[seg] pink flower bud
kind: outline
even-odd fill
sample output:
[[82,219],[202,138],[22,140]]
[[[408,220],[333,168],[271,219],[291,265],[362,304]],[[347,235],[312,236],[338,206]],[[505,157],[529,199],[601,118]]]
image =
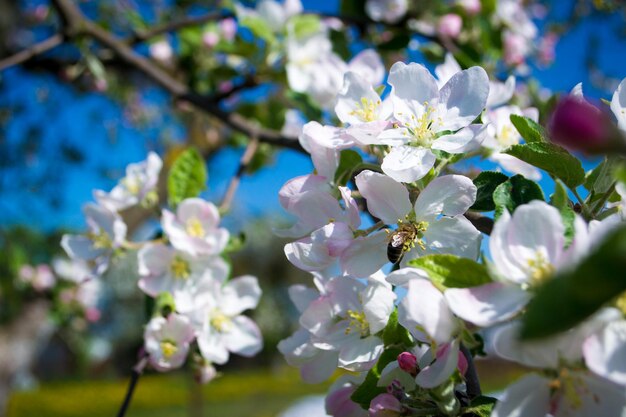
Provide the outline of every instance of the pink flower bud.
[[327,414],[337,417],[354,415],[363,410],[359,405],[353,402],[350,397],[356,388],[352,385],[345,385],[329,393],[325,400],[325,407]]
[[209,49],[211,49],[215,47],[219,41],[219,35],[216,33],[212,31],[208,31],[204,33],[202,37],[202,41],[203,45]]
[[232,18],[228,18],[221,21],[219,26],[221,33],[223,37],[226,41],[230,42],[234,39],[237,32],[237,22]]
[[565,148],[586,151],[596,151],[601,149],[607,145],[610,139],[609,126],[607,116],[599,109],[584,99],[568,96],[559,101],[549,123],[549,128],[551,140],[566,147]]
[[526,53],[528,50],[528,45],[526,40],[524,37],[512,32],[505,32],[503,41],[504,51],[504,60],[507,65],[514,66],[524,63]]
[[481,10],[481,1],[479,0],[458,0],[457,3],[459,5],[464,9],[467,14],[472,16],[478,14]]
[[452,39],[458,38],[462,28],[462,20],[460,16],[455,14],[446,14],[440,18],[437,27],[437,31],[440,36]]
[[461,374],[461,375],[465,375],[467,371],[468,367],[468,361],[465,355],[462,351],[459,351],[458,361],[457,363],[457,367]]
[[397,359],[400,369],[414,376],[416,376],[418,372],[417,359],[415,355],[409,352],[403,352],[399,354]]
[[399,416],[402,412],[402,406],[400,402],[397,398],[392,395],[385,393],[380,394],[373,399],[370,404],[369,413],[370,417],[394,417]]
[[85,316],[86,320],[93,323],[99,321],[101,317],[101,313],[99,309],[91,307],[85,310]]

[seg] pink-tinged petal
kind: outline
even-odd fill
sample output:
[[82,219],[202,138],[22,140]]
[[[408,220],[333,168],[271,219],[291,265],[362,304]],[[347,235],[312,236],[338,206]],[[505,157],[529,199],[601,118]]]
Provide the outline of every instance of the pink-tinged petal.
[[439,100],[438,113],[442,115],[443,123],[439,130],[451,130],[455,131],[468,125],[479,116],[485,107],[489,91],[489,80],[485,70],[480,67],[475,66],[454,75],[442,88],[439,93]]
[[361,223],[361,219],[358,204],[352,196],[352,191],[347,187],[339,186],[338,188],[341,196],[344,203],[345,210],[347,215],[346,218],[347,219],[346,223],[350,226],[355,229],[359,227]]
[[318,190],[324,192],[329,192],[331,189],[326,178],[322,176],[314,175],[307,175],[294,178],[286,182],[279,191],[279,201],[282,207],[288,212],[292,213],[292,206],[295,200],[301,195],[309,191]]
[[277,345],[277,349],[284,355],[285,359],[289,365],[299,367],[311,360],[321,351],[313,346],[310,340],[310,333],[304,329],[300,328],[293,334],[285,339],[281,340]]
[[386,278],[387,282],[393,285],[398,286],[406,287],[411,280],[416,279],[424,279],[428,281],[429,277],[428,273],[423,270],[418,268],[408,267],[404,267],[388,274]]
[[257,278],[249,275],[245,275],[234,279],[227,282],[222,289],[222,294],[219,302],[221,311],[228,316],[234,316],[240,314],[244,311],[250,309],[254,309],[258,304],[262,292],[259,286]]
[[626,321],[620,320],[608,324],[604,329],[586,339],[583,345],[583,352],[586,364],[589,369],[599,375],[621,385],[626,385]]
[[483,141],[485,140],[487,131],[487,125],[472,124],[452,134],[442,136],[433,142],[431,148],[454,154],[458,154],[462,153],[471,152],[479,149]]
[[317,244],[312,242],[311,238],[305,238],[285,245],[284,250],[285,255],[289,261],[296,267],[305,271],[319,271],[327,268],[334,263],[336,258],[334,258],[329,254],[328,249],[324,244]]
[[394,146],[391,150],[385,157],[381,165],[383,172],[398,182],[410,183],[418,180],[424,177],[434,166],[436,159],[435,155],[428,148],[421,148],[410,146]]
[[386,253],[387,243],[387,232],[380,231],[364,237],[359,237],[353,240],[350,246],[341,254],[340,262],[342,273],[359,277],[366,277],[376,272],[384,265],[388,262]]
[[346,223],[333,222],[315,231],[311,235],[311,240],[313,245],[317,245],[325,247],[329,256],[334,257],[340,256],[346,248],[350,246],[354,238],[353,232]]
[[320,297],[309,304],[306,310],[302,314],[299,320],[299,324],[314,335],[323,335],[328,332],[334,321],[333,308],[329,297]]
[[331,390],[325,400],[325,405],[326,411],[330,416],[343,417],[368,417],[368,412],[352,401],[351,396],[357,387],[351,384],[346,384],[346,385]]
[[306,383],[315,384],[321,383],[328,380],[336,370],[338,365],[338,352],[334,351],[326,351],[318,350],[318,353],[308,362],[301,366],[300,374],[302,378]]
[[375,336],[371,336],[364,338],[358,338],[352,343],[343,345],[339,353],[338,363],[341,368],[357,372],[368,370],[374,365],[382,353],[384,348],[384,344],[382,340]]
[[465,213],[474,202],[476,198],[477,188],[469,178],[461,175],[446,175],[437,178],[430,182],[428,186],[420,193],[415,203],[415,213],[417,219],[426,218],[433,216],[438,216],[442,214],[446,216],[457,216]]
[[368,210],[371,214],[389,224],[395,224],[398,220],[402,220],[411,210],[411,204],[409,198],[409,193],[405,186],[389,177],[385,175],[366,170],[357,175],[355,179],[356,184],[360,192],[367,201]]
[[491,414],[492,417],[526,417],[535,416],[539,417],[548,416],[550,409],[550,380],[544,377],[535,374],[531,374],[523,377],[505,390],[500,401],[498,401]]
[[[399,304],[398,313],[398,319],[401,325],[413,333],[413,330],[418,326],[426,332],[428,336],[438,343],[445,343],[450,341],[458,329],[457,319],[453,315],[442,293],[428,280],[414,279],[408,282],[408,291],[406,295]],[[421,335],[417,334],[414,336],[418,337]]]
[[217,226],[220,221],[220,216],[217,207],[213,204],[200,198],[189,198],[182,201],[177,208],[177,216],[179,220],[184,223],[191,219],[195,219],[199,220],[205,229],[211,229]]
[[443,344],[438,350],[436,356],[435,361],[431,364],[421,369],[416,378],[416,382],[420,387],[428,389],[434,388],[444,383],[453,374],[457,367],[459,352],[459,340],[455,339],[452,342]]
[[391,68],[389,73],[388,82],[392,87],[392,94],[402,100],[415,102],[423,105],[424,102],[433,103],[439,95],[436,81],[429,71],[422,65],[413,63],[407,64],[400,62],[396,62]]
[[[357,125],[348,127],[345,132],[349,136],[353,139],[356,144],[365,146],[370,145],[378,145],[382,143],[379,137],[390,125],[390,122],[383,120],[378,121],[374,121],[366,123],[362,123]],[[401,141],[397,144],[402,144],[406,142],[406,137],[401,137]],[[381,106],[385,106],[384,102]]]
[[[437,254],[451,254],[472,259],[478,259],[482,235],[469,220],[462,216],[452,218],[444,217],[429,224],[427,231],[423,234],[426,242],[426,254],[434,253]],[[405,257],[408,261],[411,257]]]
[[377,145],[398,146],[406,145],[409,141],[412,136],[410,132],[407,128],[403,127],[397,127],[384,130],[378,134],[373,144]]
[[369,409],[369,413],[370,417],[399,417],[403,411],[403,407],[399,400],[392,395],[387,393],[383,393],[378,395],[371,401]]
[[161,274],[167,271],[170,267],[172,259],[174,255],[174,249],[163,244],[147,244],[139,250],[137,255],[138,263],[138,274],[144,276]]
[[576,372],[572,376],[578,398],[571,399],[565,394],[562,395],[558,404],[555,415],[557,417],[584,417],[591,416],[614,417],[623,417],[626,409],[626,391],[622,385],[619,385],[590,373],[586,373]]
[[519,286],[497,282],[495,282],[471,288],[451,288],[446,290],[444,294],[450,308],[457,316],[480,327],[487,327],[499,322],[507,320],[514,316],[523,309],[530,299],[531,294],[521,289]]
[[232,319],[232,327],[229,332],[228,332],[223,335],[225,345],[229,351],[246,357],[250,357],[256,355],[263,347],[263,342],[259,328],[251,319],[245,316],[238,316]]

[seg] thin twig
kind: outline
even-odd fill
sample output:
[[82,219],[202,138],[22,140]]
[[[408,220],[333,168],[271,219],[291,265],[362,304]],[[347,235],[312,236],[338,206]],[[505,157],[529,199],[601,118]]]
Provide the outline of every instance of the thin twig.
[[25,49],[12,55],[0,60],[0,71],[5,69],[25,62],[34,57],[42,54],[62,44],[64,40],[64,36],[61,34],[56,34]]
[[470,400],[474,399],[482,394],[479,378],[476,370],[472,355],[468,348],[463,344],[461,344],[460,349],[467,361],[468,366],[465,375],[467,394]]
[[493,219],[479,214],[474,212],[466,212],[464,215],[479,231],[487,235],[491,234],[493,229],[494,221]]
[[133,367],[129,384],[124,400],[118,412],[117,417],[124,417],[132,399],[132,398],[136,385],[148,362],[148,358],[146,354],[140,358],[137,364]]
[[135,44],[148,40],[166,33],[174,32],[181,29],[193,26],[201,25],[207,22],[221,20],[234,17],[232,13],[217,11],[219,12],[212,12],[201,15],[185,17],[179,20],[168,22],[158,25],[146,30],[138,30],[131,36],[124,41],[128,44]]
[[240,160],[238,169],[234,176],[232,177],[222,201],[219,207],[221,212],[225,212],[229,210],[242,177],[245,171],[249,165],[258,147],[259,143],[258,137],[256,135],[252,135],[248,144]]

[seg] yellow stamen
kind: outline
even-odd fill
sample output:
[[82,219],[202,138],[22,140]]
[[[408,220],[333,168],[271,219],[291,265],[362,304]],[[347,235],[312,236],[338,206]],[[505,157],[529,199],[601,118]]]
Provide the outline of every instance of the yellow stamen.
[[527,261],[528,266],[528,270],[531,280],[531,286],[537,286],[543,283],[554,274],[554,266],[549,263],[543,252],[537,251],[535,256],[536,257]]
[[347,315],[350,320],[348,328],[347,327],[344,334],[348,334],[355,330],[359,332],[361,337],[368,337],[370,329],[364,312],[361,312],[352,310],[348,310]]
[[210,323],[213,328],[217,331],[221,333],[227,332],[230,328],[232,326],[232,322],[230,318],[217,309],[216,309],[211,313]]
[[364,97],[362,97],[360,103],[357,104],[357,108],[348,114],[353,115],[359,117],[362,121],[367,122],[371,122],[377,119],[376,115],[376,111],[381,102],[380,100],[375,101],[375,102]]
[[161,350],[165,358],[168,359],[175,354],[178,350],[178,348],[174,342],[170,340],[162,340],[160,344]]
[[175,279],[179,279],[183,280],[188,279],[191,274],[191,270],[189,262],[179,256],[175,256],[171,263],[170,268],[171,272]]
[[194,237],[199,238],[204,237],[205,231],[202,224],[197,217],[190,217],[186,222],[186,231],[188,235]]

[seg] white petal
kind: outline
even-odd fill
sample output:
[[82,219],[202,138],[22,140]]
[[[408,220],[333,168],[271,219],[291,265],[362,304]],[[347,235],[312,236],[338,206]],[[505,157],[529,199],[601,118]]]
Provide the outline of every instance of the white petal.
[[92,240],[83,235],[66,235],[68,234],[62,236],[61,245],[70,258],[75,259],[92,260],[106,253],[108,251],[101,249],[94,249]]
[[480,67],[472,67],[454,75],[442,88],[440,92],[440,103],[438,107],[438,113],[442,114],[443,124],[439,130],[451,130],[455,131],[468,125],[479,116],[485,107],[489,91],[489,80],[485,71]]
[[431,148],[454,154],[457,154],[469,152],[479,149],[486,137],[487,125],[472,124],[452,134],[443,136],[434,141]]
[[218,333],[209,328],[199,333],[197,340],[202,356],[206,359],[217,364],[223,364],[227,362],[229,358],[229,353],[222,339],[222,336]]
[[491,81],[490,86],[489,93],[486,105],[489,108],[494,108],[503,104],[509,101],[512,97],[514,93],[516,84],[515,77],[511,74],[504,83],[497,81]]
[[462,216],[452,218],[443,217],[436,221],[430,223],[427,230],[424,234],[424,238],[426,241],[426,254],[434,253],[437,254],[451,254],[472,259],[477,259],[478,257],[482,238],[481,234],[469,220]]
[[259,286],[257,278],[249,275],[245,275],[234,279],[227,282],[222,289],[222,294],[219,301],[222,312],[228,316],[234,316],[239,314],[248,309],[254,309],[258,304],[261,294],[261,289]]
[[338,352],[334,351],[328,351],[318,350],[318,354],[313,357],[312,360],[301,366],[300,374],[304,382],[311,384],[317,384],[328,380],[337,368],[338,364]]
[[459,341],[455,338],[451,343],[447,343],[441,346],[437,352],[435,361],[431,364],[425,367],[420,371],[415,380],[418,385],[426,389],[434,388],[444,383],[454,372],[457,367],[459,354]]
[[584,342],[583,349],[586,364],[588,368],[597,374],[621,385],[626,385],[626,321],[621,320],[610,323],[601,331],[591,336]]
[[403,219],[411,210],[411,204],[409,200],[409,193],[405,186],[385,175],[369,171],[364,171],[355,177],[356,184],[360,192],[367,201],[368,210],[371,214],[389,224],[394,224],[399,220]]
[[347,248],[341,256],[340,262],[342,273],[358,277],[366,277],[377,271],[388,262],[386,253],[387,247],[387,232],[380,231],[365,237],[359,237],[353,240],[352,244]]
[[339,366],[352,371],[364,371],[370,369],[374,364],[381,354],[384,348],[383,340],[375,336],[370,336],[362,339],[358,337],[355,342],[343,346],[339,354]]
[[263,342],[259,328],[252,320],[245,316],[238,316],[231,320],[233,325],[230,331],[224,335],[224,342],[229,351],[243,356],[250,357],[255,355],[263,348]]
[[441,292],[429,281],[421,279],[415,279],[408,282],[408,291],[406,295],[399,304],[398,317],[400,324],[412,332],[416,326],[420,326],[432,339],[438,343],[445,343],[451,340],[458,327],[457,322]]
[[376,50],[372,49],[365,49],[360,52],[351,59],[348,65],[349,71],[355,72],[367,82],[372,85],[378,85],[383,83],[386,71],[385,66],[380,56]]
[[477,192],[477,188],[469,178],[461,175],[446,175],[437,178],[430,182],[428,186],[420,193],[415,203],[415,213],[418,220],[424,218],[441,215],[452,216],[457,216],[466,212],[475,201]]
[[618,128],[626,132],[626,77],[620,83],[613,95],[610,106],[612,111],[617,119],[618,123]]
[[416,181],[422,178],[433,168],[436,158],[429,149],[410,146],[396,146],[391,149],[390,153],[386,155],[382,163],[381,167],[384,173],[399,182],[403,182],[408,183]]
[[305,238],[294,242],[286,244],[284,248],[285,257],[296,267],[305,271],[320,271],[329,267],[335,260],[335,258],[331,257],[328,252],[328,248],[322,244],[314,244],[310,238]]
[[497,163],[506,171],[514,174],[518,174],[522,175],[528,179],[535,181],[539,181],[542,176],[541,171],[535,167],[511,155],[500,153],[493,153],[489,159]]
[[461,318],[478,326],[487,327],[492,325],[498,322],[507,320],[522,310],[530,299],[530,294],[520,288],[516,285],[511,285],[495,282],[472,288],[455,288],[447,289],[444,294],[447,301],[452,311]]
[[493,410],[491,416],[494,417],[528,417],[532,416],[541,417],[547,416],[550,408],[550,380],[541,376],[534,374],[530,374],[525,376],[507,388]]
[[403,100],[415,102],[423,105],[424,102],[432,103],[438,96],[438,87],[435,79],[428,70],[424,66],[415,63],[405,64],[402,62],[396,62],[391,68],[389,73],[388,82],[393,88],[392,93],[395,96]]
[[373,334],[377,333],[385,328],[389,318],[394,309],[394,302],[396,296],[392,289],[383,284],[374,282],[369,284],[366,289],[361,292],[361,297],[363,301],[363,310],[370,328],[370,333]]
[[303,312],[308,306],[312,301],[319,297],[319,292],[313,288],[310,288],[300,284],[291,285],[288,289],[289,296],[291,300],[297,308],[299,312]]
[[405,267],[392,272],[387,275],[386,279],[391,285],[406,287],[410,281],[414,279],[429,279],[428,273],[421,269],[417,268],[409,267]]

